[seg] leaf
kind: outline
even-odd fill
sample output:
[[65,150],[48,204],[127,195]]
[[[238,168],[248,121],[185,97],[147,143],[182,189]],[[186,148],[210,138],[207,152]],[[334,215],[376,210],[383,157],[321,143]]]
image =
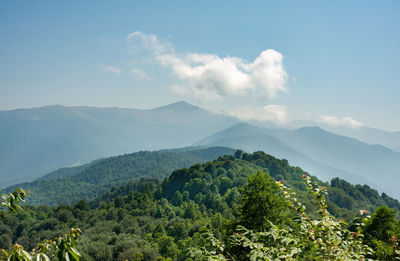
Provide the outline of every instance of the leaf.
[[66,261],[70,261],[69,255],[67,251],[65,254],[65,259]]
[[68,251],[68,252],[71,256],[73,259],[74,260],[79,260],[80,254],[75,248],[71,247]]
[[47,255],[43,253],[39,253],[36,258],[37,261],[45,260],[46,261],[50,261],[50,259]]

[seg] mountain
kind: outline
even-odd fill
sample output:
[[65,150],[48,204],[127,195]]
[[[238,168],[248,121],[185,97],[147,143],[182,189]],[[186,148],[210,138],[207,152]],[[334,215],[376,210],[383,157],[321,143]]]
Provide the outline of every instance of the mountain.
[[323,128],[327,130],[338,134],[355,138],[367,143],[372,144],[380,144],[393,150],[400,153],[400,132],[391,132],[374,128],[368,127],[362,127],[354,129],[346,127],[341,127],[323,126]]
[[[346,126],[335,126],[319,122],[307,121],[291,121],[284,126],[290,129],[296,129],[302,127],[318,126],[330,132],[341,135],[351,137],[372,145],[376,144],[380,144],[397,152],[400,152],[400,131],[394,132],[363,126],[357,128],[353,128]],[[259,123],[255,125],[261,125]]]
[[215,114],[184,102],[179,102],[169,105],[147,110],[111,108],[49,106],[38,108],[7,111],[0,111],[0,188],[16,183],[34,180],[44,174],[62,167],[76,166],[100,158],[143,150],[153,150],[182,147],[188,146],[199,139],[226,128],[238,122],[236,119]]
[[324,180],[328,180],[335,177],[343,178],[353,183],[363,183],[385,192],[395,197],[400,198],[400,192],[397,190],[400,185],[400,154],[381,145],[373,145],[367,144],[355,139],[334,134],[317,127],[305,127],[294,130],[281,129],[277,128],[273,129],[266,129],[247,124],[240,123],[199,141],[195,145],[222,146],[226,146],[234,148],[239,148],[249,152],[261,150],[280,158],[285,158],[292,164],[300,166],[314,175]]
[[221,147],[214,147],[210,148],[189,148],[154,152],[144,151],[97,160],[89,164],[70,168],[62,168],[41,177],[32,182],[23,183],[11,186],[2,191],[9,193],[19,187],[31,192],[27,202],[36,205],[55,205],[60,204],[75,203],[80,200],[91,200],[113,187],[146,178],[148,179],[152,178],[163,179],[174,170],[195,164],[213,160],[222,155],[231,155],[235,152],[233,149]]
[[[39,108],[8,111],[0,111],[0,188],[23,182],[32,181],[45,174],[55,170],[54,177],[69,175],[77,170],[71,167],[78,166],[96,159],[145,150],[169,149],[189,146],[193,144],[212,146],[228,146],[235,149],[241,148],[247,151],[263,150],[278,157],[288,159],[291,163],[302,167],[324,180],[328,180],[334,177],[341,177],[353,183],[363,183],[368,184],[382,191],[386,191],[392,195],[398,195],[396,186],[399,180],[399,154],[380,145],[370,145],[354,139],[334,134],[319,128],[308,127],[292,130],[275,127],[262,128],[240,123],[234,118],[216,114],[184,102],[179,102],[148,110],[109,108],[50,106]],[[371,137],[377,137],[380,132],[382,137],[379,142],[396,144],[397,133],[388,133],[362,127],[366,134],[369,129]],[[388,180],[378,180],[379,176]],[[64,167],[63,171],[56,169]]]

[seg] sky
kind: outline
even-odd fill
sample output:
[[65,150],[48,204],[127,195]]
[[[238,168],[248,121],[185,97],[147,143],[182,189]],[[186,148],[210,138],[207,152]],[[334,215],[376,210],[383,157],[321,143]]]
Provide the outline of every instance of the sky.
[[0,110],[36,107],[55,104],[104,107],[151,108],[183,100],[215,112],[230,114],[244,120],[263,120],[284,124],[292,120],[307,120],[355,128],[366,126],[400,132],[400,1],[166,1],[13,1],[5,0],[0,2]]

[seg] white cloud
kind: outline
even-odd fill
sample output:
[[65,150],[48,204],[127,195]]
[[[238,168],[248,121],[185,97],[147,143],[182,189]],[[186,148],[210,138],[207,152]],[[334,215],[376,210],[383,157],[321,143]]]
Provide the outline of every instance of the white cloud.
[[136,68],[133,68],[130,72],[131,75],[137,80],[147,80],[151,78],[145,73],[145,72],[140,69]]
[[[264,51],[252,62],[248,62],[238,57],[220,57],[214,54],[206,54],[194,53],[180,54],[176,53],[170,45],[161,43],[155,35],[141,32],[134,32],[128,35],[127,40],[132,44],[132,48],[136,49],[140,48],[150,50],[155,60],[163,66],[168,67],[181,83],[180,86],[185,86],[187,92],[203,99],[214,99],[226,96],[241,96],[253,94],[254,95],[275,98],[278,92],[287,92],[286,83],[288,75],[283,67],[283,55],[275,50],[269,49]],[[181,87],[178,93],[182,93]]]
[[322,115],[321,117],[320,115],[320,121],[327,124],[335,126],[346,126],[354,129],[362,127],[363,124],[360,122],[350,117],[346,117],[340,118],[333,116],[326,115]]
[[127,41],[130,45],[130,50],[133,51],[139,51],[144,49],[149,50],[157,54],[158,53],[172,52],[172,47],[167,43],[162,43],[159,41],[157,36],[153,34],[148,34],[138,31],[130,33],[127,37]]
[[287,90],[285,86],[287,75],[283,67],[282,62],[283,56],[278,52],[270,49],[262,52],[252,63],[247,63],[242,59],[235,57],[228,57],[222,58],[216,55],[206,54],[190,53],[185,55],[167,54],[159,55],[157,58],[160,63],[168,68],[195,94],[198,92],[212,96],[240,96],[255,93],[274,98],[278,92]]
[[123,74],[123,71],[119,68],[115,66],[109,65],[99,64],[98,66],[102,71],[112,73],[119,75]]
[[263,107],[241,107],[233,110],[229,112],[229,114],[241,120],[248,121],[254,121],[252,120],[261,121],[269,121],[280,124],[287,122],[288,118],[287,108],[285,106],[275,105],[268,105]]

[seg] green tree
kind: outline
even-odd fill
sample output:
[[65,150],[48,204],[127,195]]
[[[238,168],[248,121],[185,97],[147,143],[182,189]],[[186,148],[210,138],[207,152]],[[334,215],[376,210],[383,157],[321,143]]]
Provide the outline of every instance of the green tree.
[[243,150],[236,150],[235,154],[234,152],[234,157],[238,159],[241,159],[243,155],[244,151],[243,153]]
[[365,233],[367,237],[372,237],[378,240],[389,242],[392,236],[397,236],[400,232],[400,227],[399,223],[396,218],[395,211],[385,206],[383,206],[376,209],[376,211],[372,215],[370,220],[367,224],[365,228]]
[[400,253],[398,243],[398,239],[400,235],[400,226],[399,222],[396,218],[396,214],[395,211],[385,206],[383,206],[376,209],[376,210],[369,221],[366,225],[364,229],[365,237],[364,242],[370,246],[376,251],[373,257],[379,260],[398,260],[400,256],[399,255]]
[[242,203],[240,210],[240,223],[247,228],[260,231],[265,229],[269,223],[269,221],[275,224],[282,224],[286,222],[289,211],[288,202],[284,197],[281,190],[280,190],[275,181],[273,181],[267,172],[265,173],[258,171],[257,173],[248,177],[248,184],[241,189],[242,195],[241,199]]
[[174,238],[169,236],[164,235],[164,236],[161,237],[158,242],[159,247],[159,251],[162,256],[167,257],[176,257],[179,251],[175,243],[174,242]]

